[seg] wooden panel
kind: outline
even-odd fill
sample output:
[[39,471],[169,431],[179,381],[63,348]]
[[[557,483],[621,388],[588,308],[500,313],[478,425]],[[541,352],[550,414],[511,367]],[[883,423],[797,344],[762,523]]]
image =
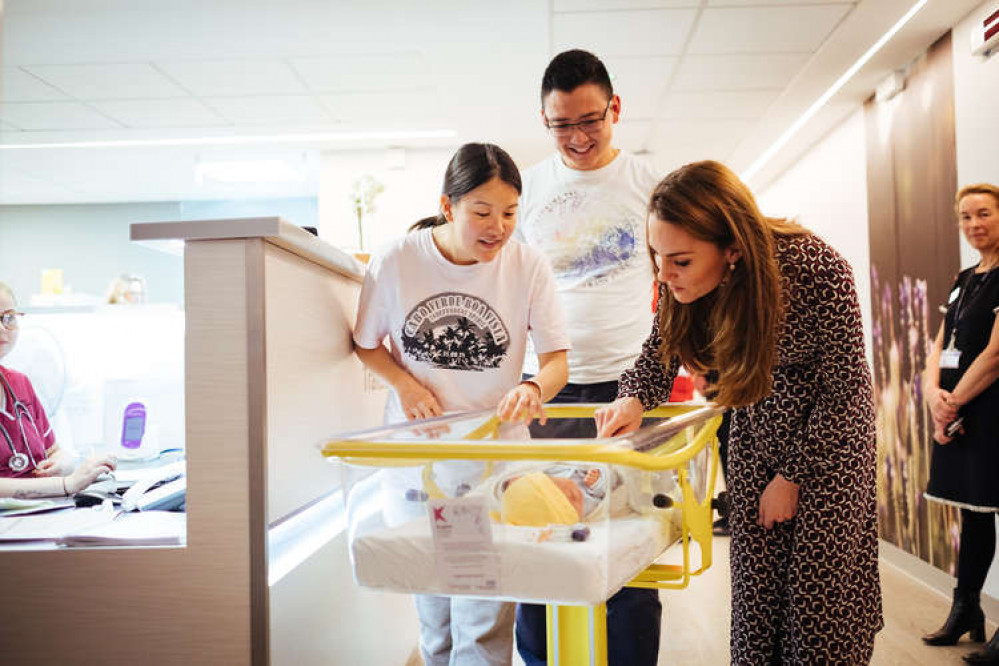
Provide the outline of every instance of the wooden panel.
[[338,486],[340,482],[339,469],[320,457],[317,446],[337,433],[380,425],[387,391],[372,388],[357,357],[353,353],[352,332],[360,283],[307,261],[279,247],[266,245],[266,347],[268,426],[268,520],[272,522]]
[[955,512],[921,499],[928,477],[931,434],[929,412],[922,403],[920,381],[926,357],[942,318],[937,308],[945,302],[959,265],[958,234],[952,203],[957,187],[951,42],[949,33],[939,40],[909,70],[906,89],[894,99],[880,104],[873,99],[865,104],[870,251],[872,277],[873,367],[878,416],[879,470],[878,487],[881,537],[945,570],[952,570],[955,556],[950,538]]

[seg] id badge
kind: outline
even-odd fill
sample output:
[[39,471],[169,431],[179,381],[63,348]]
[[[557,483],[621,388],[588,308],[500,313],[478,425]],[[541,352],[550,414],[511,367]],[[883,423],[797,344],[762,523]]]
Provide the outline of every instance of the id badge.
[[941,352],[939,367],[943,369],[957,369],[959,366],[961,351],[956,349],[946,349]]

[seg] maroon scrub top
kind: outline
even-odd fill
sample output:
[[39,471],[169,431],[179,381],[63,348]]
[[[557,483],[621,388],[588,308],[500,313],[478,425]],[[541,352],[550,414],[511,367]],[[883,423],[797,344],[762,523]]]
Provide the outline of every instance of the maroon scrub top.
[[[13,391],[17,400],[24,404],[34,421],[34,426],[27,416],[21,414],[20,423],[15,419],[14,408],[10,395],[1,384],[0,388],[6,392],[6,401],[0,413],[0,425],[10,436],[16,451],[24,453],[29,449],[35,461],[40,462],[46,458],[46,451],[55,444],[55,437],[44,410],[28,378],[23,374],[1,366],[0,371]],[[20,473],[13,472],[8,465],[12,454],[6,438],[0,433],[0,477],[17,477],[30,476],[33,470],[32,466]]]

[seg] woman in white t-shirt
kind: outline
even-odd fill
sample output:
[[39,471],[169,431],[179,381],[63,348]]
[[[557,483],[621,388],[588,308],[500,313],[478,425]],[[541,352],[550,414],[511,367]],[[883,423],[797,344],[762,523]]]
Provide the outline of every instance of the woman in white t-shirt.
[[[354,337],[358,357],[393,389],[384,414],[387,423],[438,416],[445,412],[496,407],[503,421],[545,420],[542,405],[566,384],[568,342],[551,269],[541,253],[511,238],[516,223],[521,181],[516,165],[507,153],[495,145],[470,143],[459,148],[445,172],[439,216],[419,221],[408,235],[393,243],[372,260],[362,289]],[[514,604],[457,597],[420,596],[416,600],[421,626],[421,649],[426,665],[511,663]],[[537,352],[540,371],[531,380],[520,381],[528,334]]]

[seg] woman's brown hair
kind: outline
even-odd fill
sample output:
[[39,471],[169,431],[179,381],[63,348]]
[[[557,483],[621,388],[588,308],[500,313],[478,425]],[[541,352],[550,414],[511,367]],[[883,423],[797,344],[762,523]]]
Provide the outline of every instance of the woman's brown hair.
[[660,355],[665,366],[675,356],[691,372],[705,375],[714,370],[718,375],[716,402],[728,406],[745,406],[759,401],[770,393],[776,356],[776,341],[784,311],[779,268],[776,259],[774,237],[807,235],[809,231],[786,220],[763,217],[752,194],[732,171],[717,161],[703,161],[685,165],[666,176],[654,190],[649,207],[650,224],[675,224],[695,238],[713,243],[721,250],[736,249],[740,256],[725,281],[709,294],[689,304],[680,304],[667,289],[662,289],[657,314],[661,339]]

